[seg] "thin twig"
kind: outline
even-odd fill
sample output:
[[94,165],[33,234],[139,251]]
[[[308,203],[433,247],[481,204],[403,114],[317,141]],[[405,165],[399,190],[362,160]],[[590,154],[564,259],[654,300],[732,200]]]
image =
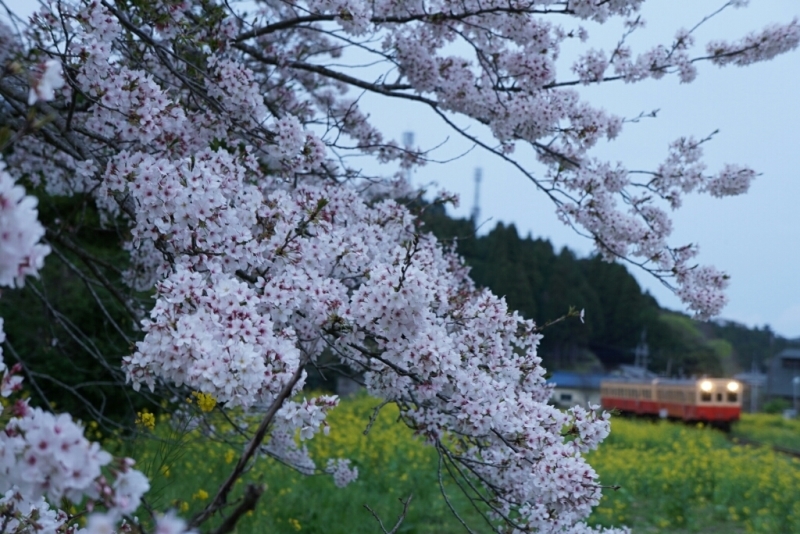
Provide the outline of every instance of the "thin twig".
[[382,521],[376,512],[365,503],[364,506],[375,518],[378,522],[384,534],[395,534],[398,530],[404,521],[408,511],[409,505],[412,499],[413,495],[409,495],[405,501],[399,499],[403,505],[403,509],[398,518],[393,528],[387,531]]

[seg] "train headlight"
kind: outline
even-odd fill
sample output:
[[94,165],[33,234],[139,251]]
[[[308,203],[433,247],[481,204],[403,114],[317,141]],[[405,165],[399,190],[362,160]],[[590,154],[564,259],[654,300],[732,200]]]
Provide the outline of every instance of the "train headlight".
[[711,392],[713,388],[713,385],[711,381],[705,380],[701,382],[700,387],[702,391],[707,392]]
[[739,387],[739,386],[738,382],[736,382],[732,381],[727,384],[727,388],[730,392],[734,392],[738,391]]

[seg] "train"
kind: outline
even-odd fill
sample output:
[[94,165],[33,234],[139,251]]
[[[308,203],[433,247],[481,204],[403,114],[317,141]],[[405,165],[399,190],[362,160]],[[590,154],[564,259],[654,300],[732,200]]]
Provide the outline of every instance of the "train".
[[731,424],[740,419],[742,400],[742,384],[736,380],[719,378],[702,378],[697,379],[666,379],[662,378],[648,379],[616,378],[603,380],[601,384],[601,406],[607,410],[614,410],[626,414],[666,418],[694,423],[704,423],[728,430]]

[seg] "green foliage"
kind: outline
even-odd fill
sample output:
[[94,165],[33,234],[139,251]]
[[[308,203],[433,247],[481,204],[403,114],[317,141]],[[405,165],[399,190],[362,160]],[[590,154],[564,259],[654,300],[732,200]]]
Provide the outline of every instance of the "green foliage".
[[682,314],[665,312],[660,315],[661,328],[656,335],[649,337],[655,348],[652,352],[653,369],[667,369],[669,374],[687,375],[698,374],[707,374],[713,376],[722,376],[723,369],[718,350],[725,350],[719,344],[711,345],[698,326],[697,322]]
[[791,408],[790,402],[785,399],[781,398],[777,398],[769,400],[765,403],[763,409],[766,414],[781,414],[785,410]]
[[752,328],[730,321],[713,321],[701,325],[709,337],[724,339],[731,343],[733,348],[732,355],[733,362],[741,369],[750,369],[754,362],[762,371],[771,357],[789,346],[789,340],[776,335],[768,326]]
[[585,324],[575,319],[561,322],[546,329],[540,352],[548,369],[566,368],[589,371],[595,361],[607,368],[634,363],[634,350],[644,332],[650,349],[649,369],[669,375],[730,375],[750,366],[752,355],[758,353],[761,362],[766,361],[771,341],[776,346],[780,345],[768,329],[750,329],[732,322],[701,323],[679,313],[661,309],[653,297],[643,290],[623,265],[604,261],[597,256],[581,259],[565,248],[558,253],[548,240],[519,237],[516,227],[499,224],[485,236],[476,236],[473,221],[448,218],[440,206],[425,206],[423,212],[425,227],[441,239],[453,241],[471,269],[471,275],[478,285],[488,287],[497,294],[505,296],[509,306],[542,325],[565,314],[569,308],[586,309]]

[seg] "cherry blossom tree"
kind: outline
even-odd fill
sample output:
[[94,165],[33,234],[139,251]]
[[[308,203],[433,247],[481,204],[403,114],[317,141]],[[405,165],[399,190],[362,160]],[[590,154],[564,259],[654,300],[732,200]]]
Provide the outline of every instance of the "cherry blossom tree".
[[[427,162],[428,154],[383,137],[359,106],[359,92],[416,103],[487,152],[512,163],[552,200],[561,220],[590,237],[605,258],[631,261],[672,285],[689,310],[706,317],[722,309],[727,276],[712,267],[695,265],[696,247],[669,244],[671,225],[667,209],[679,207],[684,195],[696,191],[718,196],[743,194],[757,173],[736,163],[709,174],[702,161],[703,139],[681,138],[669,146],[667,159],[644,174],[592,156],[597,141],[618,136],[625,122],[581,99],[575,85],[632,82],[674,76],[689,84],[703,64],[743,66],[795,49],[800,38],[797,20],[772,26],[743,37],[695,46],[695,26],[677,31],[672,42],[635,52],[625,39],[644,25],[638,12],[643,0],[571,0],[567,1],[331,0],[228,2],[213,0],[48,0],[28,22],[14,18],[0,27],[2,124],[6,129],[4,167],[0,172],[0,285],[19,287],[69,235],[69,227],[43,228],[23,185],[55,195],[88,195],[110,227],[120,228],[129,263],[123,279],[129,289],[153,292],[149,308],[129,307],[141,324],[141,336],[121,365],[133,389],[167,386],[212,396],[223,409],[259,410],[263,418],[231,473],[202,512],[187,523],[170,514],[159,520],[159,533],[198,528],[227,508],[226,529],[255,504],[264,488],[251,486],[237,503],[231,503],[231,488],[253,460],[270,455],[306,473],[327,472],[342,486],[358,476],[345,457],[316,467],[303,443],[327,427],[325,414],[338,403],[335,397],[302,398],[307,365],[321,365],[321,354],[334,354],[338,365],[361,377],[368,392],[399,406],[402,420],[439,452],[441,468],[457,479],[470,498],[483,501],[490,526],[502,532],[579,532],[601,493],[601,482],[582,456],[609,434],[608,414],[578,406],[563,412],[546,404],[550,394],[536,347],[542,332],[488,291],[474,286],[460,257],[425,231],[406,201],[414,196],[404,171]],[[0,441],[1,505],[14,510],[16,523],[3,523],[5,531],[43,530],[66,529],[67,515],[46,505],[89,496],[108,510],[90,517],[88,532],[108,532],[136,510],[148,481],[124,459],[115,461],[87,439],[68,415],[55,416],[19,401]],[[602,22],[625,19],[627,32],[612,49],[587,48],[565,73],[555,69],[563,43],[590,38],[583,21]],[[461,115],[488,126],[495,139],[489,144],[455,122]],[[527,168],[513,158],[516,145],[532,146],[544,171]],[[355,155],[377,160],[387,172],[375,176],[352,164]],[[3,365],[4,396],[19,388],[19,376]],[[377,77],[359,76],[354,65],[370,62],[382,69]],[[731,0],[711,14],[747,3]]]

